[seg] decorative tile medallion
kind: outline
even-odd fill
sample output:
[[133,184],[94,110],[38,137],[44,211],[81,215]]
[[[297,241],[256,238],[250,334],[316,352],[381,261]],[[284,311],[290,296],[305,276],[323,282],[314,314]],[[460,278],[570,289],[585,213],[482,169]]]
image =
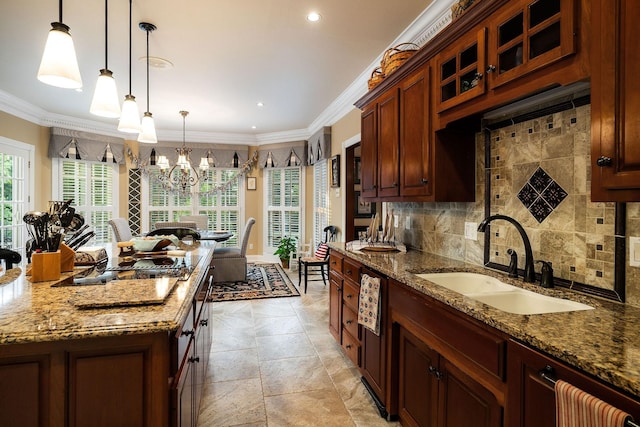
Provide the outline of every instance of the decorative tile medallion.
[[553,211],[567,196],[566,191],[549,176],[542,168],[538,167],[517,195],[518,198],[539,223],[543,222]]

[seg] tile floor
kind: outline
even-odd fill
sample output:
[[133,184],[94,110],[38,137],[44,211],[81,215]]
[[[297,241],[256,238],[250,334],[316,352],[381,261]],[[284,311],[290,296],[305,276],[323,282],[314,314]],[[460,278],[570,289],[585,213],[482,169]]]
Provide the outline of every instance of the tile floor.
[[[308,292],[298,297],[212,303],[213,333],[212,350],[198,422],[198,427],[247,426],[315,426],[332,427],[355,426],[370,427],[399,425],[381,418],[373,402],[361,382],[359,372],[346,357],[328,331],[328,289],[320,282],[310,282]],[[293,281],[297,285],[297,272],[288,272]]]

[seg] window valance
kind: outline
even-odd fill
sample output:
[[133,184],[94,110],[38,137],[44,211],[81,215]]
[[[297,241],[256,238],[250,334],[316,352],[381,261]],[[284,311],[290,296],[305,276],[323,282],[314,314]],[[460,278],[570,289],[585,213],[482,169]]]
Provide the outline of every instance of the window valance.
[[[240,166],[249,159],[249,145],[238,145],[193,143],[185,142],[186,148],[191,148],[190,159],[196,168],[202,157],[206,157],[208,152],[213,160],[213,167],[229,168],[234,167],[234,156],[237,156],[237,164]],[[148,163],[152,150],[155,149],[157,158],[161,155],[166,156],[172,166],[177,162],[178,156],[176,149],[181,147],[182,143],[159,142],[156,144],[139,144],[139,157],[142,162]]]
[[81,160],[96,161],[123,164],[125,159],[124,154],[124,140],[120,138],[67,129],[55,127],[52,127],[48,149],[48,158],[69,158]]
[[318,131],[309,139],[308,143],[307,154],[308,164],[312,165],[321,160],[325,160],[331,157],[331,127],[324,127]]
[[263,145],[259,147],[258,165],[260,168],[271,167],[303,166],[307,164],[307,158],[306,141],[299,141],[297,142],[291,142]]

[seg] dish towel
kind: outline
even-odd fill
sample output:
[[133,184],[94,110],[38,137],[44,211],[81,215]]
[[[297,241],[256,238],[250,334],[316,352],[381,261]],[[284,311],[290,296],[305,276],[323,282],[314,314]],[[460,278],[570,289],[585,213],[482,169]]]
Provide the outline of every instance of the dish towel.
[[555,385],[556,407],[556,427],[623,427],[627,419],[630,415],[562,380],[557,380]]
[[372,277],[366,274],[362,274],[359,298],[358,323],[370,330],[376,335],[380,336],[380,316],[381,312],[380,295],[380,279]]

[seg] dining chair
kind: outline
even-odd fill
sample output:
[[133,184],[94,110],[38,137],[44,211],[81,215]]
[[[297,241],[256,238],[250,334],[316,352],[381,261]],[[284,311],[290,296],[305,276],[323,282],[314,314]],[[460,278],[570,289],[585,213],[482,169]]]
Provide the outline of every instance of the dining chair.
[[208,230],[208,216],[206,215],[186,215],[180,217],[180,222],[192,222],[196,223],[198,231],[199,230]]
[[126,218],[115,218],[108,221],[113,231],[117,243],[118,242],[128,242],[132,240],[133,234]]
[[[304,293],[307,292],[308,281],[317,281],[322,280],[326,287],[329,271],[329,248],[327,243],[335,240],[337,232],[337,226],[329,225],[323,229],[324,235],[324,240],[320,242],[313,256],[300,257],[298,260],[299,286],[302,284],[302,276],[304,276]],[[320,274],[321,279],[309,279],[308,276]]]
[[242,236],[241,247],[215,247],[213,255],[212,264],[214,268],[213,273],[213,283],[247,281],[247,264],[246,251],[251,230],[256,221],[255,218],[252,217],[247,220]]

